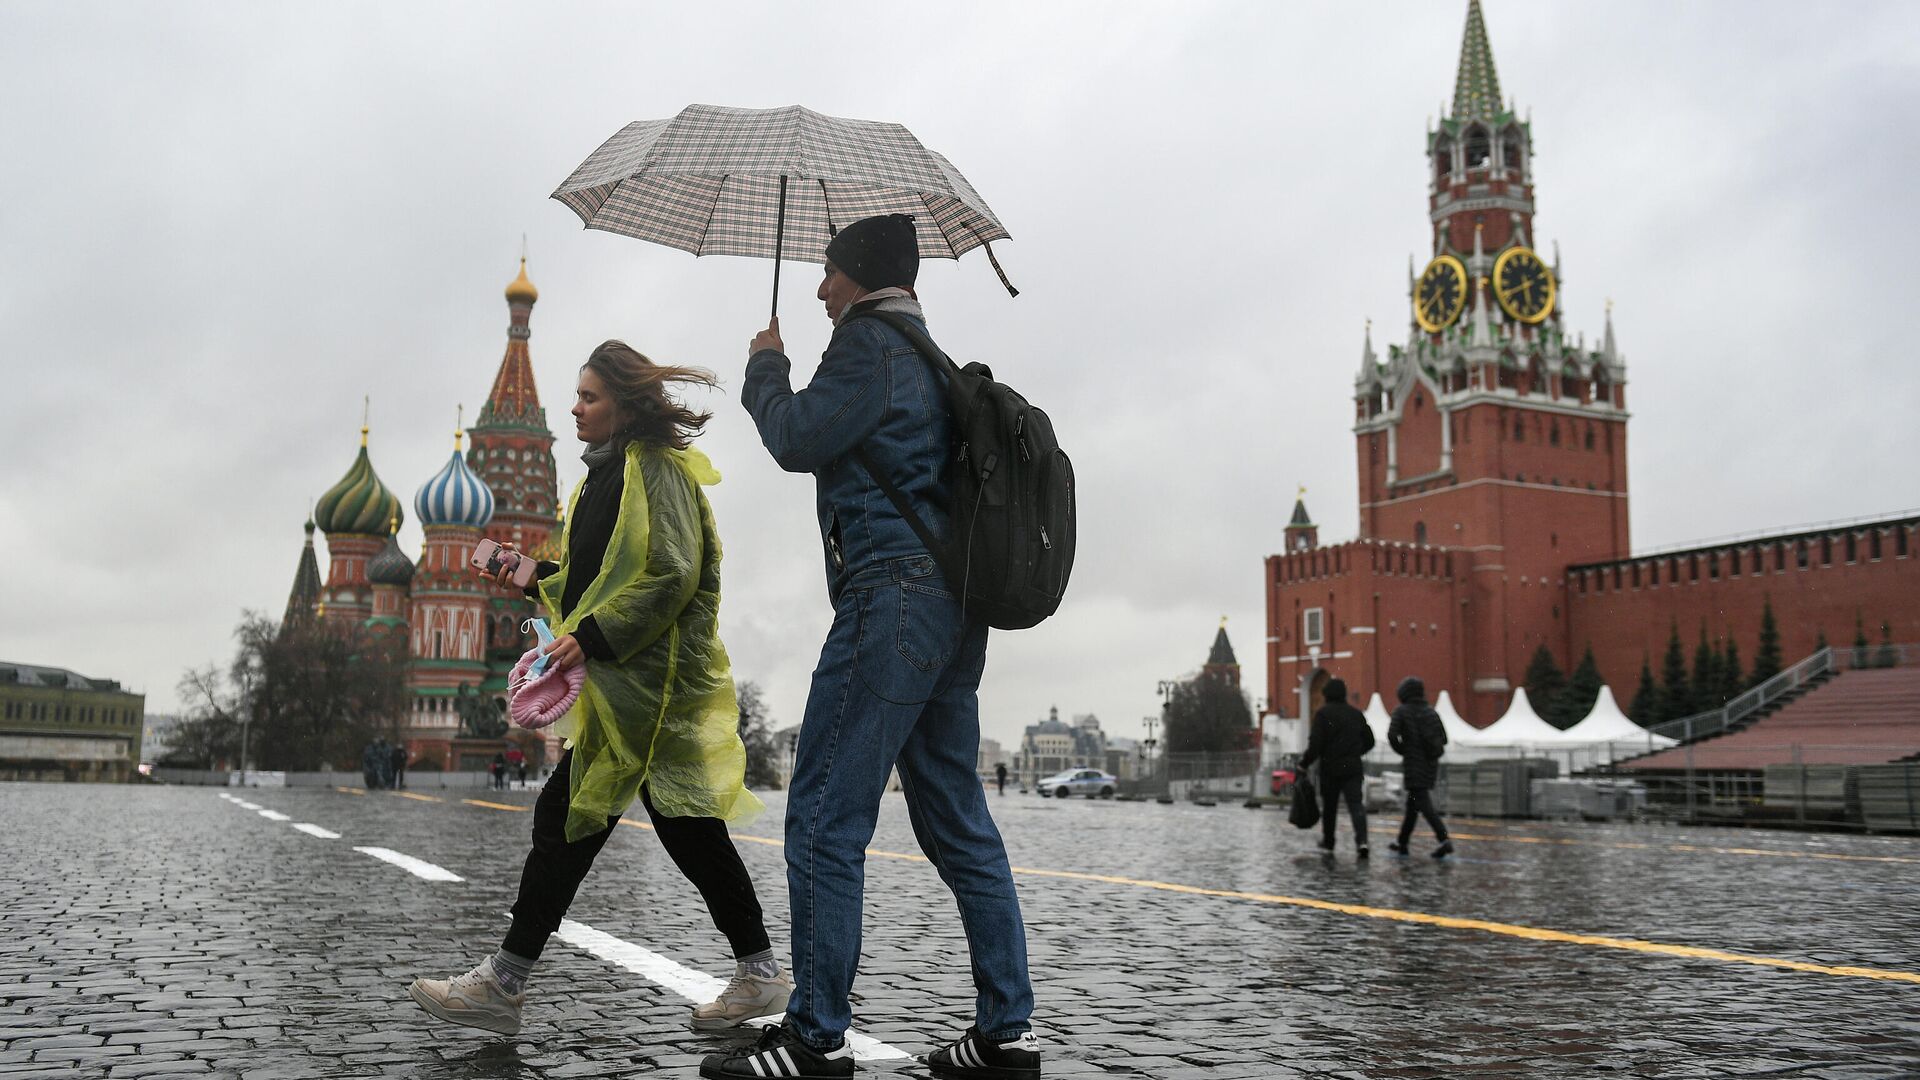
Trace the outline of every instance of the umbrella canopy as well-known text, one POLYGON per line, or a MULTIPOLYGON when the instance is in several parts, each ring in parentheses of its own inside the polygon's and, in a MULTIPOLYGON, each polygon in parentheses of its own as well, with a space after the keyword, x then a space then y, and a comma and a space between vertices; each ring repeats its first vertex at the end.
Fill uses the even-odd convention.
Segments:
POLYGON ((759 110, 692 104, 670 119, 632 122, 601 145, 551 195, 579 215, 587 228, 614 232, 702 255, 729 255, 824 262, 827 243, 839 227, 868 216, 896 213, 914 215, 922 258, 952 258, 1010 235, 960 172, 901 125, 828 116, 797 106, 759 110))

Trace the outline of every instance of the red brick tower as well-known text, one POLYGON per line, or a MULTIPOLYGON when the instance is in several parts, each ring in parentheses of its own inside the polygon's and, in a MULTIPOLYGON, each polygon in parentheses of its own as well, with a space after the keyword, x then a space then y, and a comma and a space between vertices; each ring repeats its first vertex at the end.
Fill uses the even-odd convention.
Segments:
POLYGON ((1535 249, 1531 126, 1503 102, 1478 0, 1470 0, 1452 109, 1427 136, 1431 257, 1423 272, 1409 275, 1409 344, 1389 347, 1383 363, 1366 334, 1354 393, 1360 540, 1320 549, 1307 529, 1289 525, 1285 555, 1268 557, 1269 700, 1314 703, 1318 685, 1338 674, 1359 690, 1389 690, 1401 674, 1421 673, 1433 695, 1446 688, 1466 718, 1485 725, 1503 712, 1534 650, 1547 643, 1564 668, 1572 666, 1564 587, 1567 565, 1619 558, 1628 552, 1625 367, 1608 321, 1603 340, 1594 348, 1564 331, 1558 250, 1549 261, 1535 249))
MULTIPOLYGON (((539 293, 527 277, 524 256, 518 275, 505 290, 510 316, 505 353, 477 422, 467 430, 472 440, 466 463, 492 493, 495 510, 484 536, 503 543, 511 541, 525 552, 544 547, 555 529, 558 500, 552 435, 537 393, 528 349, 530 313, 539 293)), ((534 608, 517 590, 490 589, 485 612, 483 647, 489 671, 482 688, 498 696, 503 694, 510 668, 532 640, 519 629, 534 608)))

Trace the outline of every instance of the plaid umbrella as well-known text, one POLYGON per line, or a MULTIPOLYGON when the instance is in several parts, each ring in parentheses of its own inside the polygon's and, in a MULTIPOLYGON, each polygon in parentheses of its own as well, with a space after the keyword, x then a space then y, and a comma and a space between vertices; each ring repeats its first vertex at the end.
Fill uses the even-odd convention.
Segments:
POLYGON ((1015 295, 989 244, 1010 235, 954 165, 896 124, 831 117, 797 106, 762 111, 693 104, 671 119, 632 122, 598 147, 551 196, 574 210, 588 228, 614 232, 700 254, 774 258, 775 312, 781 258, 822 263, 827 243, 839 227, 868 216, 902 212, 915 217, 922 258, 953 258, 982 246, 1004 286, 1015 295))

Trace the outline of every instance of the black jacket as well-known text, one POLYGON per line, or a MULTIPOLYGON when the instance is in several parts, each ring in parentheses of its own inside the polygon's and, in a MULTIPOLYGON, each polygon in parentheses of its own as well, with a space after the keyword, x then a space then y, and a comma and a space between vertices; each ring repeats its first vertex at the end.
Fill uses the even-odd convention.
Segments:
POLYGON ((1344 702, 1329 702, 1316 712, 1311 722, 1308 746, 1299 763, 1304 768, 1320 761, 1322 783, 1337 781, 1364 773, 1362 759, 1377 743, 1363 713, 1344 702))
MULTIPOLYGON (((591 469, 575 501, 567 544, 568 565, 576 568, 561 599, 561 617, 568 616, 599 572, 618 517, 624 492, 624 453, 609 461, 591 469), (578 572, 579 568, 594 567, 591 573, 578 572)), ((588 658, 604 662, 617 658, 592 616, 587 616, 576 629, 574 635, 588 658)), ((560 564, 540 562, 535 580, 557 573, 560 564)), ((530 598, 538 598, 537 588, 530 585, 526 591, 530 598)))
POLYGON ((1422 699, 1400 704, 1393 713, 1388 732, 1388 743, 1403 759, 1405 787, 1409 789, 1432 789, 1437 783, 1437 766, 1448 740, 1442 721, 1435 710, 1422 699))

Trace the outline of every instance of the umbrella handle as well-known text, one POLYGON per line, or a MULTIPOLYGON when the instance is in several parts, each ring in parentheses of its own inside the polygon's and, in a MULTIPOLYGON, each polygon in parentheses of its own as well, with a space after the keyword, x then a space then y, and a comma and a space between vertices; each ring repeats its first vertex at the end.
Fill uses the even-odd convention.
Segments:
POLYGON ((783 175, 780 178, 780 198, 777 217, 774 273, 771 317, 777 318, 779 279, 784 236, 784 221, 786 212, 787 176, 783 175))

